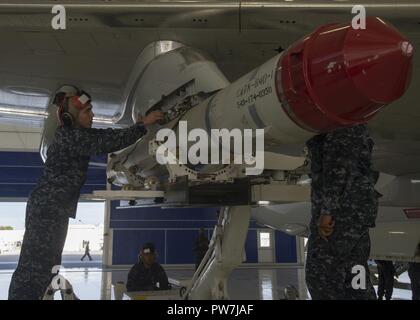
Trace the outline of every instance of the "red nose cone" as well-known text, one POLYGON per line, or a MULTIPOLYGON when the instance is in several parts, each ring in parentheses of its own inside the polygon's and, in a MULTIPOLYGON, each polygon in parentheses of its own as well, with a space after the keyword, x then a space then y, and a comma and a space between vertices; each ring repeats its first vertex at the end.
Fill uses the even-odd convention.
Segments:
POLYGON ((405 92, 409 85, 413 52, 413 46, 410 42, 403 38, 397 30, 384 22, 376 18, 368 18, 366 31, 362 31, 350 29, 347 35, 344 48, 344 57, 347 62, 347 72, 352 79, 357 89, 371 101, 386 104, 391 102, 401 97, 405 92))
POLYGON ((287 50, 280 60, 276 76, 278 95, 290 117, 298 124, 306 129, 319 132, 331 130, 340 127, 353 125, 366 122, 374 116, 381 108, 402 96, 409 86, 411 77, 413 50, 412 44, 399 33, 395 28, 379 19, 370 17, 366 22, 366 29, 354 30, 350 24, 340 25, 336 24, 323 26, 310 35, 287 50))

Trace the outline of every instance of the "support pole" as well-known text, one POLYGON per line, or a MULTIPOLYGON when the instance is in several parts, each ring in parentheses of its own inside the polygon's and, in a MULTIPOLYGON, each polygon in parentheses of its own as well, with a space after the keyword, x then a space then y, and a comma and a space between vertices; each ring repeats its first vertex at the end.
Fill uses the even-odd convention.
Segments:
POLYGON ((230 274, 234 269, 243 262, 244 254, 244 247, 248 231, 251 209, 249 206, 236 206, 234 207, 225 207, 221 210, 218 221, 213 233, 207 253, 193 277, 190 288, 186 292, 185 298, 202 300, 207 299, 215 299, 220 300, 229 298, 227 287, 227 281, 230 274))

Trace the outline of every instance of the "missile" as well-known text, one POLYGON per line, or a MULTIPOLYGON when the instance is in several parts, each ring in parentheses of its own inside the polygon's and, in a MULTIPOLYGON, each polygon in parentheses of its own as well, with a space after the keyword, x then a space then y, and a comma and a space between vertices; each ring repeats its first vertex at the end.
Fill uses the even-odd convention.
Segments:
MULTIPOLYGON (((264 130, 264 150, 269 151, 283 145, 301 144, 316 134, 340 128, 368 122, 387 105, 401 97, 410 85, 414 49, 410 41, 391 25, 377 17, 367 17, 365 29, 353 29, 351 24, 331 24, 320 27, 282 52, 230 84, 205 98, 194 106, 190 105, 185 112, 169 118, 167 123, 162 127, 177 129, 180 121, 186 121, 189 130, 201 128, 209 133, 214 129, 264 130)), ((172 172, 170 165, 164 166, 157 164, 154 153, 149 151, 150 141, 156 137, 156 129, 150 132, 134 146, 112 156, 107 170, 110 181, 118 185, 137 184, 151 176, 180 175, 183 171, 172 172)), ((171 105, 160 101, 150 108, 150 110, 160 109, 167 114, 174 114, 171 105)), ((198 168, 186 165, 184 169, 185 174, 195 173, 194 177, 199 180, 198 168)), ((220 174, 225 166, 207 166, 205 171, 220 174)), ((205 76, 191 72, 191 80, 205 76)), ((238 173, 233 170, 224 174, 234 176, 238 173)))
POLYGON ((240 129, 251 128, 269 128, 265 138, 266 143, 275 144, 306 141, 312 135, 342 127, 368 122, 385 106, 401 97, 408 87, 411 76, 413 49, 412 44, 390 25, 377 18, 367 18, 367 26, 365 30, 355 30, 348 24, 333 24, 321 27, 308 36, 289 47, 286 52, 279 54, 242 77, 212 97, 200 107, 185 116, 184 120, 207 129, 214 128, 240 129))

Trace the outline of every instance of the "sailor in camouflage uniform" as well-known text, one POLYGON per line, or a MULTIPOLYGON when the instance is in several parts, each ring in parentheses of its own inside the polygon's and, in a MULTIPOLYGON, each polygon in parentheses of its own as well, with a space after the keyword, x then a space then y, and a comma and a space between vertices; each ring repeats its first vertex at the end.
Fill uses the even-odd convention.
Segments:
POLYGON ((370 244, 369 229, 375 226, 379 194, 375 191, 374 186, 378 178, 378 172, 372 170, 371 163, 371 154, 374 142, 370 139, 366 125, 359 125, 349 128, 338 129, 332 132, 318 135, 309 140, 307 144, 311 168, 312 189, 311 193, 312 209, 306 266, 306 281, 312 299, 376 299, 376 295, 370 279, 367 263, 370 252, 370 244), (352 280, 359 272, 352 273, 352 268, 357 265, 365 267, 366 275, 365 289, 352 289, 352 280))
POLYGON ((26 210, 25 232, 18 265, 13 275, 9 290, 9 299, 19 299, 32 300, 41 299, 55 274, 52 273, 53 266, 61 264, 61 257, 66 237, 70 217, 75 218, 78 199, 80 194, 80 190, 86 179, 90 156, 110 153, 124 148, 134 143, 146 133, 145 126, 150 125, 162 119, 163 115, 159 112, 153 112, 141 119, 134 125, 125 129, 91 129, 93 116, 92 108, 89 95, 73 87, 73 93, 59 92, 55 98, 55 102, 59 107, 59 118, 62 124, 56 131, 54 139, 47 152, 47 158, 42 176, 29 197, 26 210))

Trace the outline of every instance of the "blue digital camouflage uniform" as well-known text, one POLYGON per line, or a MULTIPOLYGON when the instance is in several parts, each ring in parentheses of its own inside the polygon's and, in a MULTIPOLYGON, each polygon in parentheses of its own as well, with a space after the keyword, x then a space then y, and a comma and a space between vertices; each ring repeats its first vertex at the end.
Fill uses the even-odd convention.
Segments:
POLYGON ((411 283, 412 295, 412 300, 420 300, 420 263, 416 262, 410 262, 409 265, 408 270, 408 274, 410 278, 411 283))
POLYGON ((371 168, 371 154, 374 142, 370 139, 366 125, 358 125, 350 128, 339 129, 329 133, 318 135, 309 140, 307 144, 311 168, 312 189, 311 193, 312 211, 306 266, 306 281, 312 299, 376 299, 376 295, 370 280, 370 276, 367 262, 370 252, 369 228, 374 227, 377 213, 379 193, 375 191, 374 186, 379 174, 371 168), (318 220, 321 214, 328 214, 332 216, 335 222, 334 231, 328 238, 328 242, 322 239, 319 235, 317 227, 318 220), (360 289, 356 290, 352 288, 352 280, 358 273, 352 274, 352 268, 357 265, 364 266, 366 271, 366 290, 360 289))
POLYGON ((13 275, 9 290, 9 299, 20 299, 33 300, 42 298, 53 277, 52 270, 53 266, 61 264, 61 257, 67 232, 69 217, 75 218, 80 191, 86 179, 90 155, 110 153, 127 147, 135 142, 147 132, 142 124, 135 124, 129 128, 123 129, 103 129, 62 127, 58 128, 55 134, 54 141, 49 148, 43 174, 29 197, 26 210, 25 232, 18 265, 13 275))
POLYGON ((377 265, 378 273, 378 290, 377 292, 378 300, 382 300, 385 295, 385 300, 391 300, 392 298, 394 283, 394 278, 396 271, 394 265, 392 261, 382 260, 375 260, 377 265))
POLYGON ((169 290, 170 288, 169 282, 166 273, 160 264, 156 262, 151 265, 150 268, 146 268, 141 260, 132 267, 128 274, 126 287, 128 292, 137 291, 146 291, 165 290, 169 290), (159 283, 159 286, 156 285, 159 283))

